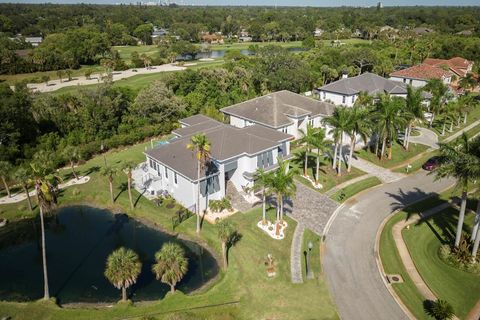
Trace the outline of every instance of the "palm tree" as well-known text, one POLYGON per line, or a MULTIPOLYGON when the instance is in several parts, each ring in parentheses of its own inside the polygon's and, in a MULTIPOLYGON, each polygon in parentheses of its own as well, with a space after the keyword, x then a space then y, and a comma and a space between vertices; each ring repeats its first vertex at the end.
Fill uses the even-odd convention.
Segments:
POLYGON ((102 176, 107 177, 109 182, 109 186, 111 198, 112 205, 114 203, 115 199, 114 200, 113 187, 113 181, 114 177, 117 173, 117 169, 113 167, 109 166, 105 167, 104 166, 101 172, 102 176))
POLYGON ((346 132, 350 138, 350 151, 348 161, 347 172, 351 172, 352 161, 354 149, 355 149, 357 136, 360 135, 366 145, 367 139, 367 134, 369 131, 368 114, 367 109, 359 105, 355 105, 355 106, 346 110, 348 117, 348 123, 346 132))
POLYGON ((122 301, 127 301, 127 288, 136 283, 138 277, 141 272, 142 264, 137 254, 133 250, 122 247, 111 253, 108 257, 104 274, 107 279, 118 289, 122 289, 122 301))
POLYGON ((304 145, 305 150, 304 163, 304 176, 308 178, 308 158, 309 154, 311 151, 313 143, 315 139, 315 135, 316 131, 309 123, 306 130, 299 129, 300 133, 301 132, 302 136, 299 140, 300 143, 304 145))
POLYGON ((463 123, 465 124, 467 123, 467 119, 468 113, 478 105, 478 103, 474 98, 474 96, 469 94, 465 94, 458 99, 459 108, 459 112, 463 114, 463 123))
POLYGON ((262 195, 262 223, 266 225, 266 197, 267 197, 269 193, 269 189, 272 185, 273 175, 271 172, 267 173, 262 168, 258 168, 255 174, 255 180, 253 188, 257 191, 261 191, 262 195))
MULTIPOLYGON (((468 154, 471 160, 472 165, 473 166, 469 167, 470 171, 469 173, 472 177, 472 178, 476 180, 480 180, 480 136, 470 142, 470 148, 468 154)), ((472 255, 475 260, 476 258, 480 243, 480 198, 477 197, 477 202, 476 215, 474 225, 472 231, 472 240, 474 243, 472 251, 472 255)))
POLYGON ((474 158, 468 154, 475 152, 472 148, 472 146, 465 132, 459 140, 448 144, 440 144, 440 152, 441 166, 434 170, 436 174, 436 179, 447 177, 451 177, 457 180, 456 186, 461 189, 462 193, 461 198, 461 204, 455 240, 455 247, 458 247, 460 243, 467 201, 467 196, 469 183, 474 181, 479 170, 478 165, 478 160, 475 162, 474 158))
POLYGON ((333 169, 337 168, 337 175, 340 176, 341 174, 341 164, 343 144, 343 139, 344 133, 348 130, 349 120, 348 112, 346 106, 341 106, 336 108, 332 116, 323 119, 322 122, 326 125, 332 127, 329 133, 333 135, 335 145, 333 159, 333 169), (336 161, 338 156, 338 162, 336 161))
POLYGON ((11 197, 11 192, 6 180, 11 174, 12 166, 9 162, 5 161, 0 161, 0 175, 5 189, 7 193, 8 197, 11 197))
POLYGON ((14 173, 14 179, 19 183, 20 183, 23 189, 26 194, 28 205, 30 211, 33 211, 33 208, 31 200, 28 189, 31 181, 32 175, 31 171, 26 167, 22 166, 17 168, 17 169, 14 173))
POLYGON ((63 149, 63 150, 62 154, 65 160, 69 162, 73 174, 76 180, 78 180, 79 179, 77 174, 75 170, 75 163, 82 159, 82 156, 78 147, 72 146, 68 146, 63 149))
POLYGON ((448 99, 448 88, 441 80, 437 79, 431 79, 424 88, 424 90, 430 92, 432 95, 432 99, 431 99, 429 108, 431 113, 431 117, 429 126, 432 127, 434 119, 436 113, 440 112, 448 99))
POLYGON ((168 242, 162 245, 162 249, 155 254, 156 263, 152 267, 152 271, 155 275, 157 280, 169 285, 172 293, 175 292, 175 286, 184 276, 188 270, 188 259, 185 255, 184 249, 177 243, 168 242))
POLYGON ((236 230, 236 228, 234 224, 227 220, 221 220, 217 225, 217 234, 220 240, 222 245, 222 249, 223 263, 224 270, 226 270, 228 266, 227 249, 227 243, 230 241, 236 230))
POLYGON ((57 204, 57 185, 59 178, 52 173, 54 172, 51 160, 51 154, 41 151, 34 155, 34 159, 31 165, 33 173, 34 179, 33 179, 35 187, 38 205, 40 214, 41 232, 42 260, 43 266, 44 288, 44 300, 50 299, 48 279, 47 260, 46 249, 45 228, 44 215, 55 209, 57 204))
POLYGON ((125 161, 122 165, 122 168, 125 173, 126 173, 127 177, 128 189, 128 193, 130 205, 130 207, 133 211, 134 207, 133 200, 131 189, 132 183, 132 171, 136 166, 137 165, 133 162, 129 161, 125 161))
POLYGON ((376 126, 376 131, 378 135, 382 140, 382 147, 380 157, 382 160, 385 153, 385 148, 388 148, 388 159, 392 159, 392 154, 393 144, 397 137, 397 132, 405 127, 407 121, 405 117, 404 108, 405 100, 398 97, 392 97, 386 94, 381 96, 372 115, 372 119, 376 126))
POLYGON ((318 184, 319 182, 320 160, 320 156, 326 152, 329 148, 330 143, 325 140, 325 130, 321 128, 318 128, 315 132, 313 142, 312 140, 312 145, 316 150, 317 151, 316 156, 316 164, 315 183, 318 184))
POLYGON ((445 135, 445 131, 447 122, 450 122, 451 125, 450 132, 452 131, 453 122, 455 118, 455 117, 458 113, 457 108, 457 103, 453 101, 449 101, 443 108, 441 112, 441 116, 443 121, 441 136, 445 135))
POLYGON ((475 88, 476 84, 476 81, 472 73, 468 73, 465 77, 462 77, 459 81, 459 86, 466 91, 475 88))
POLYGON ((294 170, 289 168, 289 163, 278 158, 278 168, 275 170, 272 182, 272 192, 276 193, 277 201, 277 221, 283 221, 283 206, 284 198, 287 197, 294 196, 296 191, 296 186, 294 178, 295 174, 294 170))
POLYGON ((424 112, 422 104, 423 99, 422 95, 423 91, 422 89, 415 89, 411 86, 407 86, 406 109, 406 115, 408 123, 405 131, 404 142, 404 148, 408 151, 409 145, 411 132, 413 123, 416 121, 424 121, 424 112))
POLYGON ((200 231, 200 180, 201 170, 205 170, 205 169, 210 161, 211 155, 210 153, 211 145, 205 134, 197 134, 191 137, 191 142, 187 145, 187 149, 192 150, 193 154, 197 160, 197 201, 196 205, 197 217, 197 221, 196 232, 199 233, 200 231))

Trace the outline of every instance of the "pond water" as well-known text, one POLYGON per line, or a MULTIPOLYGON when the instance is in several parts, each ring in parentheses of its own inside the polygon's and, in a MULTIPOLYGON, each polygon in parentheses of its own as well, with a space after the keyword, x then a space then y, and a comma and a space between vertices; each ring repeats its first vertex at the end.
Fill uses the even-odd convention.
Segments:
MULTIPOLYGON (((210 50, 212 51, 201 52, 197 53, 194 58, 193 56, 188 54, 184 55, 180 55, 176 60, 180 60, 180 61, 184 60, 205 59, 215 59, 224 57, 227 51, 228 50, 210 50)), ((306 51, 306 49, 299 47, 290 47, 292 48, 287 48, 288 51, 293 52, 299 52, 306 51)), ((243 55, 252 55, 255 53, 254 52, 247 49, 243 49, 239 51, 243 55)))
MULTIPOLYGON (((218 265, 208 251, 194 242, 179 240, 172 236, 149 227, 123 214, 113 215, 107 210, 86 206, 73 206, 59 209, 55 217, 48 219, 46 237, 50 293, 62 303, 79 302, 107 302, 118 301, 121 296, 120 291, 113 287, 103 275, 107 257, 112 251, 121 246, 131 248, 139 255, 143 265, 140 277, 130 291, 132 300, 152 300, 161 298, 170 290, 168 286, 155 279, 151 271, 155 253, 167 241, 179 242, 185 248, 189 261, 188 273, 178 285, 178 289, 187 293, 199 288, 218 273, 218 265)), ((38 222, 31 220, 16 224, 12 223, 0 230, 0 300, 28 301, 43 297, 43 279, 39 239, 40 231, 38 222)))

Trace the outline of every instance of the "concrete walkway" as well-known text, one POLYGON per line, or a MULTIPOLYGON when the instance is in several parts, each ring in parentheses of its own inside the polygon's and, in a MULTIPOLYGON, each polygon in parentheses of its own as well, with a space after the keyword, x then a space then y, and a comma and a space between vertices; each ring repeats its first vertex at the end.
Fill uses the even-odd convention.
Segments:
POLYGON ((372 176, 376 176, 378 178, 384 183, 390 183, 402 179, 405 175, 398 173, 393 172, 388 169, 378 166, 370 162, 359 157, 352 157, 352 166, 353 166, 363 171, 372 176))
POLYGON ((477 120, 466 127, 460 130, 454 134, 441 141, 441 142, 446 143, 454 140, 459 137, 462 133, 467 131, 477 126, 478 125, 480 125, 480 120, 477 120))
POLYGON ((421 127, 416 127, 415 129, 421 134, 417 136, 411 136, 410 139, 410 144, 415 143, 422 144, 430 147, 434 149, 438 149, 439 148, 438 141, 438 135, 433 131, 429 129, 421 127))
POLYGON ((412 258, 411 257, 407 246, 402 235, 402 230, 406 227, 412 224, 417 223, 422 219, 429 217, 449 207, 450 203, 447 202, 424 212, 419 215, 417 214, 412 217, 408 220, 403 220, 395 224, 392 228, 393 237, 401 259, 408 274, 421 294, 428 300, 437 300, 436 296, 430 289, 421 276, 416 268, 412 258))
MULTIPOLYGON (((64 80, 60 82, 60 79, 56 80, 52 80, 48 82, 48 86, 44 83, 34 83, 26 84, 28 88, 35 92, 51 92, 57 90, 61 88, 72 86, 77 86, 97 84, 103 81, 101 79, 101 74, 93 74, 89 80, 84 76, 75 77, 70 81, 64 80)), ((165 65, 153 66, 147 69, 148 68, 142 68, 130 69, 123 71, 113 71, 113 81, 117 81, 123 79, 143 74, 151 74, 163 72, 168 72, 185 70, 187 67, 182 67, 171 64, 163 64, 165 65), (136 72, 132 71, 136 69, 136 72)))
POLYGON ((298 223, 294 232, 291 247, 291 255, 290 259, 291 271, 291 279, 292 283, 298 284, 299 283, 303 283, 302 268, 301 260, 303 255, 302 250, 303 236, 305 228, 302 223, 298 223))
POLYGON ((373 176, 370 174, 366 174, 356 178, 346 181, 340 184, 333 187, 326 192, 324 193, 328 196, 331 196, 337 192, 338 191, 348 186, 358 182, 366 179, 373 176))
MULTIPOLYGON (((15 194, 11 197, 5 196, 2 198, 0 198, 0 204, 4 204, 17 203, 27 199, 26 193, 25 192, 22 192, 15 194)), ((59 189, 63 189, 70 186, 74 185, 78 185, 87 183, 90 179, 90 177, 88 176, 80 176, 78 180, 74 178, 74 179, 69 180, 68 182, 59 184, 59 189)), ((36 190, 33 190, 29 192, 30 197, 32 197, 36 196, 36 190)))

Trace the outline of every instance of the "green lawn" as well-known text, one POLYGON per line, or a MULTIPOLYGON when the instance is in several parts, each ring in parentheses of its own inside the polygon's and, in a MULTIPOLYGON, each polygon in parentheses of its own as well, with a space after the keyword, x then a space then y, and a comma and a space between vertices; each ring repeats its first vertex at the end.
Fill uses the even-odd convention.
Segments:
POLYGON ((391 168, 403 164, 407 165, 409 159, 427 150, 429 147, 421 144, 417 144, 411 143, 407 152, 399 143, 394 143, 392 153, 392 159, 388 160, 385 156, 381 161, 372 151, 366 149, 362 149, 358 151, 355 151, 356 155, 379 166, 386 168, 391 168))
POLYGON ((310 241, 313 245, 310 253, 310 269, 311 267, 317 282, 322 277, 321 273, 322 271, 320 257, 320 250, 321 238, 309 229, 305 229, 303 237, 302 248, 302 252, 303 254, 301 262, 302 262, 302 272, 304 281, 313 281, 309 279, 307 280, 306 275, 306 258, 305 253, 309 250, 308 245, 310 241))
MULTIPOLYGON (((313 188, 311 182, 306 179, 302 176, 304 171, 303 162, 303 157, 302 161, 295 159, 291 161, 292 167, 296 169, 298 173, 296 179, 305 185, 314 189, 322 193, 327 191, 335 186, 344 182, 363 175, 366 173, 352 166, 351 172, 348 174, 345 164, 342 164, 342 175, 338 177, 336 171, 332 169, 331 165, 331 161, 328 159, 323 159, 320 166, 319 181, 324 188, 318 189, 313 188)), ((309 161, 308 173, 310 177, 314 177, 316 169, 315 168, 315 161, 312 156, 309 161)), ((292 150, 292 153, 297 152, 297 150, 292 150)))
MULTIPOLYGON (((448 122, 446 128, 445 135, 442 136, 441 134, 443 127, 443 122, 441 121, 434 121, 433 126, 431 129, 437 133, 440 141, 444 140, 445 139, 474 122, 478 120, 480 120, 480 106, 478 106, 468 114, 467 118, 467 122, 465 125, 463 122, 463 117, 461 120, 460 126, 456 127, 454 122, 454 126, 452 132, 449 132, 450 125, 448 122)), ((428 128, 428 123, 426 125, 428 128)))
POLYGON ((336 201, 341 203, 347 200, 358 193, 364 190, 368 189, 377 185, 381 184, 381 181, 376 177, 370 177, 352 184, 344 188, 339 190, 332 195, 331 198, 336 201))
MULTIPOLYGON (((245 214, 239 213, 229 218, 237 224, 241 239, 229 252, 230 267, 227 272, 221 274, 214 285, 198 293, 190 295, 177 294, 168 296, 161 300, 146 304, 137 303, 132 306, 118 305, 111 308, 60 308, 50 303, 16 303, 0 302, 0 317, 7 315, 15 319, 124 319, 128 317, 139 319, 145 315, 155 315, 155 319, 167 319, 167 314, 175 311, 234 302, 235 304, 191 310, 182 315, 181 319, 311 319, 312 315, 319 319, 339 319, 332 303, 323 276, 314 281, 299 285, 293 285, 290 281, 290 245, 295 226, 295 222, 287 218, 289 224, 284 241, 273 240, 256 226, 261 216, 261 209, 256 209, 245 214), (275 257, 277 269, 277 277, 269 280, 266 276, 265 258, 270 253, 275 257)), ((128 194, 119 190, 120 183, 126 183, 126 175, 120 174, 115 179, 115 193, 121 193, 113 207, 109 203, 108 182, 98 172, 103 164, 103 158, 99 156, 79 167, 78 171, 82 174, 90 173, 91 179, 89 183, 65 189, 58 201, 63 205, 77 203, 85 203, 119 210, 132 216, 147 220, 171 231, 171 217, 175 210, 157 207, 134 191, 134 198, 139 200, 134 210, 128 209, 128 194)), ((199 238, 195 232, 195 216, 176 228, 176 232, 210 246, 219 256, 220 248, 215 227, 206 222, 199 238)), ((131 160, 138 163, 144 160, 142 152, 148 143, 118 150, 110 151, 107 155, 108 164, 119 166, 123 160, 131 160)), ((0 206, 0 217, 7 217, 12 224, 14 220, 35 215, 27 211, 25 202, 0 206)), ((273 220, 274 210, 269 210, 268 217, 273 220)), ((67 179, 70 171, 66 170, 61 172, 67 179)))
POLYGON ((423 164, 430 158, 439 154, 438 150, 433 150, 435 151, 427 152, 425 153, 418 158, 410 162, 392 170, 392 171, 400 173, 409 174, 415 173, 416 172, 421 169, 423 164), (408 169, 408 173, 407 171, 407 167, 408 163, 411 167, 408 169))
MULTIPOLYGON (((404 229, 402 233, 414 261, 420 273, 428 285, 438 296, 452 304, 456 313, 460 317, 464 317, 480 297, 480 277, 451 267, 440 260, 438 253, 440 245, 446 240, 447 234, 456 228, 456 216, 459 212, 450 208, 443 212, 433 216, 418 225, 411 225, 409 230, 404 229)), ((380 254, 386 274, 400 274, 405 283, 393 284, 393 288, 413 314, 419 319, 431 319, 425 313, 423 306, 424 299, 419 292, 409 277, 400 258, 392 236, 391 229, 395 223, 407 218, 409 214, 420 212, 446 202, 452 193, 448 191, 438 197, 425 200, 409 207, 393 216, 386 224, 381 235, 380 246, 380 254)), ((466 230, 470 230, 474 217, 472 213, 466 216, 466 230)), ((473 208, 473 202, 468 205, 473 208)))

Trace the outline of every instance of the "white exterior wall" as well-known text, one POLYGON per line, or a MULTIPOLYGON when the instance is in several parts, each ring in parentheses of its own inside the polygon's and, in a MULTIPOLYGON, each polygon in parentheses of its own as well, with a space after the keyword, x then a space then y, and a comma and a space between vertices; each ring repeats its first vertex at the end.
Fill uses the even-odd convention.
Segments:
POLYGON ((336 105, 340 105, 353 106, 354 103, 356 99, 356 95, 345 95, 345 102, 343 102, 343 99, 344 95, 334 93, 320 90, 319 93, 319 100, 322 101, 329 101, 336 105))
POLYGON ((240 128, 243 128, 247 126, 254 125, 255 123, 241 118, 230 115, 230 125, 240 128))
POLYGON ((427 80, 413 79, 401 77, 390 77, 389 80, 391 80, 406 83, 404 84, 410 85, 417 88, 425 86, 427 84, 427 80))

